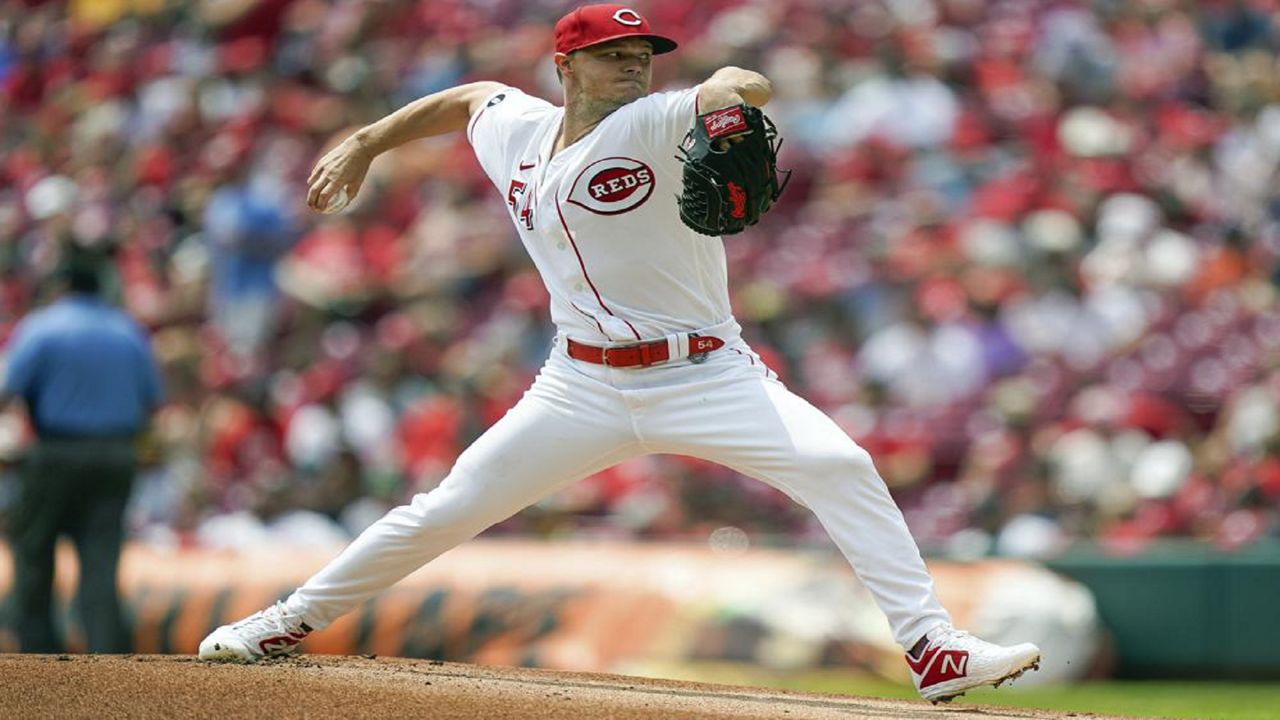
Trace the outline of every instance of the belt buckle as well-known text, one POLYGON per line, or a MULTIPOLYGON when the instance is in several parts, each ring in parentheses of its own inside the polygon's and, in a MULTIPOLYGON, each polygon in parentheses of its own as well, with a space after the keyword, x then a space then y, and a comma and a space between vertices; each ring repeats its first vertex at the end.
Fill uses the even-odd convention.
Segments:
MULTIPOLYGON (((696 364, 704 363, 707 359, 709 352, 702 352, 698 353, 690 353, 688 357, 691 363, 696 364)), ((691 346, 694 339, 700 337, 698 333, 689 333, 688 335, 691 346)))
POLYGON ((611 351, 638 350, 640 357, 639 367, 649 367, 655 364, 650 355, 651 351, 648 343, 641 342, 627 345, 603 348, 602 357, 603 364, 609 367, 631 367, 636 365, 615 365, 609 360, 611 351))

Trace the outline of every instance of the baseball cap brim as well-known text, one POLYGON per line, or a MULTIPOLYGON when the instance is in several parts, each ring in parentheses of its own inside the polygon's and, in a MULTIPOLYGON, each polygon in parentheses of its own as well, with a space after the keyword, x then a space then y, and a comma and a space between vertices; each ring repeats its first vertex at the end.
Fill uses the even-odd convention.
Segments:
POLYGON ((617 40, 629 38, 636 38, 650 41, 653 47, 653 54, 657 55, 671 52, 677 49, 678 45, 674 40, 663 36, 650 33, 621 33, 616 35, 594 40, 592 42, 575 47, 559 50, 561 52, 567 53, 617 40))

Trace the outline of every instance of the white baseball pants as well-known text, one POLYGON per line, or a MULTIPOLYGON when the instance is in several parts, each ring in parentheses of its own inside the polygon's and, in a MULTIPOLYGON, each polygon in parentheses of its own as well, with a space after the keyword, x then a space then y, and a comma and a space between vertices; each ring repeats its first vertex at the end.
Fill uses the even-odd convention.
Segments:
POLYGON ((629 369, 593 365, 567 358, 562 338, 524 398, 462 454, 438 488, 416 495, 409 504, 391 510, 286 600, 288 609, 319 629, 448 550, 560 488, 627 459, 647 453, 682 454, 715 462, 772 485, 813 511, 885 613, 897 642, 907 648, 940 623, 949 623, 915 543, 868 454, 823 413, 787 389, 735 333, 701 365, 683 359, 647 368, 629 369))

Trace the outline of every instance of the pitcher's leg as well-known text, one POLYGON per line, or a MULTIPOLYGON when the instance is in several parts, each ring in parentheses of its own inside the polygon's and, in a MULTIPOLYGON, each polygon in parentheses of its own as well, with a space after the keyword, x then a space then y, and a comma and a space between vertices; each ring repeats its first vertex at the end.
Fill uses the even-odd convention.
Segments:
POLYGON ((741 372, 729 370, 710 375, 706 381, 690 383, 660 400, 660 410, 639 431, 654 450, 691 454, 724 464, 779 487, 814 512, 886 614, 896 641, 908 651, 906 658, 915 687, 926 700, 944 702, 982 685, 999 685, 1039 666, 1040 650, 1032 642, 1000 647, 953 628, 948 615, 940 604, 917 547, 869 456, 825 415, 756 368, 741 372))
POLYGON ((664 401, 664 411, 641 431, 653 449, 690 455, 720 463, 777 487, 813 511, 888 618, 895 639, 908 649, 932 628, 951 622, 937 598, 932 580, 902 516, 868 454, 823 413, 759 371, 747 370, 744 374, 722 376, 707 393, 687 392, 664 401), (705 394, 715 398, 714 405, 699 401, 705 394))
POLYGON ((552 382, 539 378, 538 384, 513 409, 464 452, 439 488, 415 496, 409 504, 396 508, 366 530, 334 560, 289 597, 285 607, 314 628, 320 628, 449 549, 533 503, 558 488, 643 452, 634 438, 629 421, 623 413, 610 414, 603 398, 574 398, 552 382))

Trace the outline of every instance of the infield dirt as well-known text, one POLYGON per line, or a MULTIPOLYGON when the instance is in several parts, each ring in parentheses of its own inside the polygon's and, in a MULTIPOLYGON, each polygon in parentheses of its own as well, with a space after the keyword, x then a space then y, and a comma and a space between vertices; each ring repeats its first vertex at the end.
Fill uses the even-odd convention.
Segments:
POLYGON ((773 718, 825 720, 831 718, 904 718, 981 720, 991 718, 1104 718, 1098 715, 968 705, 961 702, 944 705, 619 676, 482 666, 398 658, 306 656, 247 665, 207 664, 185 655, 11 655, 0 655, 0 718, 201 718, 205 717, 352 718, 422 717, 439 719, 502 720, 519 718, 592 720, 773 718))

